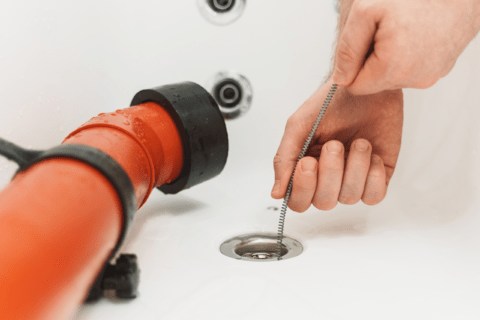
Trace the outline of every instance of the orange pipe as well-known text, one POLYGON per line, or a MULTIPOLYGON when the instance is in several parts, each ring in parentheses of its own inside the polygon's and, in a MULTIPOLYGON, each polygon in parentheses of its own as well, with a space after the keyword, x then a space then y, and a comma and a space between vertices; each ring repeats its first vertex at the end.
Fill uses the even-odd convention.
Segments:
MULTIPOLYGON (((118 241, 123 225, 121 201, 111 183, 96 169, 78 160, 62 158, 52 158, 38 163, 18 174, 0 193, 0 319, 66 319, 71 317, 76 307, 84 301, 89 289, 118 241)), ((183 165, 183 151, 180 135, 170 115, 160 105, 151 102, 97 116, 70 134, 63 142, 92 146, 108 154, 120 164, 131 179, 139 207, 145 202, 153 188, 172 181, 178 177, 183 165)))
POLYGON ((107 114, 103 113, 89 121, 73 132, 65 139, 64 143, 85 144, 96 148, 108 154, 116 160, 128 174, 134 186, 138 204, 143 205, 153 188, 171 182, 177 178, 181 171, 183 164, 183 149, 180 134, 168 112, 153 102, 149 102, 107 114))

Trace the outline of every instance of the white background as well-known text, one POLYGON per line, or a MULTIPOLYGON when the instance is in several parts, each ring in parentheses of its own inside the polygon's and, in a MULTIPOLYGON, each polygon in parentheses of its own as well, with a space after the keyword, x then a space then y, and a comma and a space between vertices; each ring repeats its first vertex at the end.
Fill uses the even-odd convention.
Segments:
MULTIPOLYGON (((331 1, 250 0, 242 17, 232 25, 221 27, 210 24, 200 14, 194 0, 120 1, 16 1, 2 1, 0 12, 0 136, 26 147, 46 148, 58 145, 68 133, 98 113, 128 107, 133 95, 141 89, 187 80, 203 85, 217 71, 235 69, 250 80, 254 91, 252 110, 243 117, 228 123, 230 151, 226 168, 219 177, 174 196, 154 192, 148 202, 138 213, 123 251, 138 254, 141 270, 140 296, 130 303, 106 298, 98 303, 80 307, 74 316, 76 320, 114 319, 480 319, 480 240, 479 139, 480 39, 476 39, 461 56, 451 74, 428 90, 405 90, 405 122, 401 154, 386 200, 375 207, 358 204, 351 206, 339 205, 328 213, 312 209, 303 214, 287 213, 286 233, 302 242, 306 251, 298 257, 280 262, 253 263, 231 259, 219 254, 218 246, 226 239, 244 232, 276 231, 279 212, 266 208, 282 204, 269 196, 273 180, 272 160, 282 135, 286 119, 320 84, 329 67, 337 15, 331 1)), ((8 183, 16 167, 0 157, 0 187, 8 183)))

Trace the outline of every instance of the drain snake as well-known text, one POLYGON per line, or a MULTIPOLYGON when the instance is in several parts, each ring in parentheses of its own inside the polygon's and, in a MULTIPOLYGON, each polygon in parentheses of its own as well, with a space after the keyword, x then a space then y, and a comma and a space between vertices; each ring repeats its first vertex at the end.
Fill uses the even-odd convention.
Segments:
POLYGON ((281 210, 278 228, 277 243, 278 248, 277 255, 277 259, 280 260, 282 259, 281 254, 281 250, 283 239, 284 228, 286 213, 292 189, 293 183, 294 174, 299 161, 304 157, 309 147, 314 135, 325 112, 330 103, 337 88, 337 84, 332 84, 331 88, 318 115, 314 124, 300 154, 292 173, 286 193, 284 199, 281 210))

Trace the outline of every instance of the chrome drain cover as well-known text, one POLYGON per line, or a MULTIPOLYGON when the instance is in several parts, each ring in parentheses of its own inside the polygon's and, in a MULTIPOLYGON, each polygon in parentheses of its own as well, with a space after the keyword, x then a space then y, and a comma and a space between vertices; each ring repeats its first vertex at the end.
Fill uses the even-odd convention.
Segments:
POLYGON ((234 237, 223 242, 220 248, 221 253, 229 257, 240 260, 255 261, 275 261, 288 259, 299 255, 303 252, 303 247, 299 241, 285 236, 283 239, 281 251, 281 259, 278 259, 277 253, 278 251, 277 238, 277 234, 273 233, 251 233, 234 237))

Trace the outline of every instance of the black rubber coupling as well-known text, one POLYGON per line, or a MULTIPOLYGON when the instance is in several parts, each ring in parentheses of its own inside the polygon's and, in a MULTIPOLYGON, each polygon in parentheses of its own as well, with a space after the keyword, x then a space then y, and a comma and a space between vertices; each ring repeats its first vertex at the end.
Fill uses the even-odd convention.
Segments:
POLYGON ((117 297, 132 299, 136 297, 139 283, 139 272, 136 256, 123 254, 119 258, 116 265, 110 263, 120 248, 132 223, 137 206, 133 184, 127 174, 118 162, 107 154, 102 151, 92 147, 84 145, 72 144, 65 144, 46 150, 27 150, 4 139, 0 138, 0 154, 10 160, 16 162, 19 166, 18 173, 26 170, 35 164, 48 159, 55 158, 68 158, 77 160, 87 164, 99 171, 104 177, 108 179, 115 189, 121 202, 123 215, 123 221, 121 233, 117 243, 89 291, 86 302, 95 301, 101 298, 105 289, 116 289, 116 293, 117 297))
POLYGON ((159 190, 167 194, 174 194, 217 176, 224 169, 228 155, 228 136, 224 119, 214 98, 201 86, 192 82, 183 82, 140 91, 132 98, 131 107, 147 102, 155 102, 164 108, 172 117, 181 135, 184 155, 184 161, 181 173, 177 179, 171 183, 160 186, 159 190))

